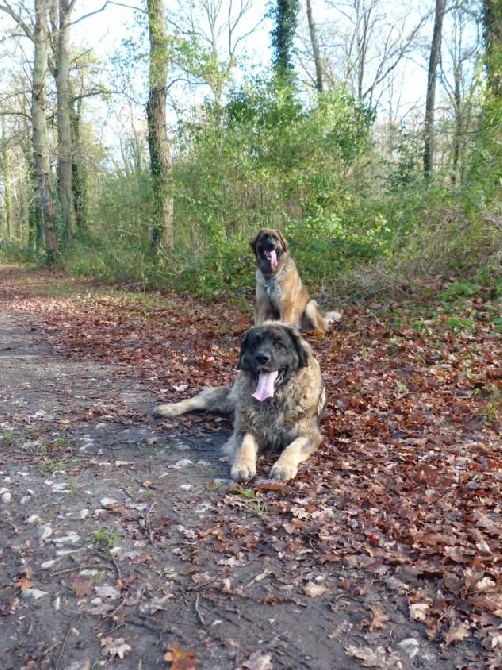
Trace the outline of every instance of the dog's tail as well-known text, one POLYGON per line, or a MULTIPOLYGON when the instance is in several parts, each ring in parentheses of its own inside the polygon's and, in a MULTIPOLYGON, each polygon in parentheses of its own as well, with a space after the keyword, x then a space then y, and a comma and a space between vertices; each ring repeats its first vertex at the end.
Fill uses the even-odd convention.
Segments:
POLYGON ((343 314, 343 312, 337 310, 333 310, 328 312, 324 314, 324 319, 328 328, 335 323, 341 321, 343 314))
POLYGON ((221 386, 223 387, 211 388, 209 387, 204 389, 197 395, 191 398, 175 403, 167 403, 158 405, 154 411, 154 415, 160 417, 175 417, 192 411, 203 410, 214 412, 227 413, 231 413, 234 409, 229 397, 231 386, 221 386))
POLYGON ((315 300, 311 299, 307 304, 305 310, 302 323, 302 328, 306 330, 311 330, 325 332, 331 327, 333 323, 340 321, 342 317, 342 313, 336 310, 324 314, 315 300))

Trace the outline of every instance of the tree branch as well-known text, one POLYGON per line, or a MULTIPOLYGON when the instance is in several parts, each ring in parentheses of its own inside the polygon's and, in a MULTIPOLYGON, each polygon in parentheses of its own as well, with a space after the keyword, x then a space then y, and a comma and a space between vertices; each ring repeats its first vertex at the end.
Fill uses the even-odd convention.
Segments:
POLYGON ((28 38, 33 41, 34 39, 34 35, 32 30, 12 8, 8 2, 4 2, 3 4, 0 4, 0 10, 9 15, 15 22, 23 31, 28 38))

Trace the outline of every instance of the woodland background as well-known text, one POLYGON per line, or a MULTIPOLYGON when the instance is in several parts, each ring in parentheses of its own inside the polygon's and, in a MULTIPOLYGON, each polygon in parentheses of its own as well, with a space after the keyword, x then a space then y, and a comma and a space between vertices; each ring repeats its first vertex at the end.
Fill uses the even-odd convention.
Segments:
POLYGON ((5 628, 4 665, 63 667, 73 660, 86 667, 105 658, 134 669, 150 658, 159 666, 220 653, 227 667, 261 668, 274 650, 274 667, 332 667, 354 667, 354 658, 371 667, 502 668, 501 484, 502 110, 502 0, 465 1, 309 0, 228 0, 121 2, 90 0, 0 0, 0 332, 4 385, 0 385, 3 527, 0 611, 5 628), (155 400, 175 401, 233 378, 240 340, 250 321, 254 265, 247 239, 262 225, 283 228, 307 285, 329 306, 344 305, 344 318, 327 336, 307 335, 321 365, 328 392, 322 447, 292 483, 227 488, 218 477, 215 436, 223 441, 228 426, 211 414, 184 416, 175 424, 154 425, 150 413, 155 400), (84 553, 67 553, 53 571, 44 569, 63 536, 78 537, 84 553), (118 596, 109 609, 93 607, 103 585, 118 596), (186 437, 192 447, 180 462, 176 444, 186 437), (117 504, 103 517, 103 502, 112 492, 117 504), (98 570, 96 578, 81 580, 90 561, 98 570), (28 601, 33 586, 52 595, 28 601), (196 510, 210 502, 205 519, 196 510))
POLYGON ((306 281, 314 290, 350 299, 376 291, 402 289, 433 278, 460 278, 475 285, 500 285, 502 226, 502 0, 441 0, 395 4, 386 0, 270 0, 203 0, 198 3, 151 0, 132 4, 73 0, 0 0, 0 117, 0 261, 20 260, 60 266, 73 274, 139 286, 188 290, 203 296, 244 295, 253 282, 248 239, 262 225, 285 230, 306 281))

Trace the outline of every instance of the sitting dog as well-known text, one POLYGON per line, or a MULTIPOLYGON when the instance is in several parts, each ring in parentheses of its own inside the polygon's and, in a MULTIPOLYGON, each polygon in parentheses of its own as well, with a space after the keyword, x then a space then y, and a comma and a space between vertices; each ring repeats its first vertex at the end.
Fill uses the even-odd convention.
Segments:
POLYGON ((312 330, 320 332, 326 332, 332 322, 340 320, 341 314, 335 311, 323 315, 316 301, 312 300, 299 275, 295 262, 288 252, 288 243, 280 231, 273 229, 262 229, 249 241, 256 258, 256 296, 254 318, 255 325, 260 325, 267 320, 276 319, 284 323, 292 325, 304 330, 312 330))
POLYGON ((236 379, 232 385, 205 389, 195 397, 176 403, 159 405, 155 412, 157 416, 172 417, 196 410, 203 410, 232 413, 234 422, 233 434, 223 449, 232 457, 231 476, 236 482, 247 482, 256 476, 257 455, 263 448, 281 453, 271 470, 270 477, 275 480, 285 481, 295 477, 300 463, 308 459, 321 443, 319 424, 325 404, 325 391, 318 362, 313 355, 310 347, 301 337, 295 328, 279 322, 266 322, 262 325, 249 329, 242 343, 236 379))

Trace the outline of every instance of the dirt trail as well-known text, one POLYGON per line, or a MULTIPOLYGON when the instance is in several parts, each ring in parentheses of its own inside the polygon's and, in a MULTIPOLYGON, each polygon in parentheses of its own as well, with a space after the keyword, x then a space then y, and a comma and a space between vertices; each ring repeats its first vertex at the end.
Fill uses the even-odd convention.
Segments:
POLYGON ((419 622, 409 622, 406 594, 397 580, 378 584, 374 576, 360 574, 356 560, 334 565, 320 561, 318 554, 286 549, 281 557, 265 540, 274 533, 274 518, 266 516, 258 501, 236 496, 235 506, 249 539, 246 552, 233 552, 231 542, 217 551, 213 539, 221 532, 219 501, 229 487, 228 468, 219 451, 227 430, 199 437, 179 436, 174 426, 151 419, 155 398, 137 381, 97 362, 68 360, 50 351, 31 316, 2 312, 0 319, 0 493, 1 517, 0 612, 2 624, 1 670, 41 668, 79 670, 101 667, 132 669, 201 667, 210 670, 258 669, 338 670, 363 667, 452 669, 460 667, 478 668, 473 650, 444 649, 426 640, 419 622))

